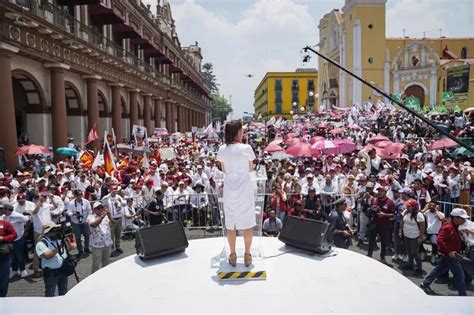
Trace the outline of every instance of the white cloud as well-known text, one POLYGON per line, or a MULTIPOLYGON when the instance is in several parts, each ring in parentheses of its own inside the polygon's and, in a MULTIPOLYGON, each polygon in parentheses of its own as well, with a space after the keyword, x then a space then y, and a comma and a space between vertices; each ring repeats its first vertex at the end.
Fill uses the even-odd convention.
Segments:
POLYGON ((203 50, 204 61, 213 63, 220 87, 221 93, 228 97, 232 94, 232 101, 234 109, 234 117, 240 117, 244 111, 253 112, 253 96, 255 88, 267 71, 293 71, 300 66, 300 49, 306 45, 316 43, 318 34, 317 23, 311 15, 308 5, 298 3, 294 0, 259 0, 252 4, 242 12, 235 12, 239 16, 231 21, 220 16, 194 0, 185 0, 180 4, 172 4, 172 13, 180 40, 183 45, 198 41, 203 50), (244 74, 254 74, 253 78, 247 78, 244 74))
MULTIPOLYGON (((177 30, 182 46, 198 41, 203 50, 204 61, 213 63, 220 87, 221 93, 227 97, 232 96, 235 117, 240 117, 244 111, 253 111, 253 94, 258 83, 268 71, 292 71, 301 65, 300 49, 307 44, 314 44, 318 42, 318 24, 320 19, 333 8, 342 8, 344 0, 255 0, 252 4, 247 0, 179 0, 179 3, 171 1, 172 14, 176 22, 177 30), (253 78, 244 77, 248 73, 255 74, 253 78), (229 10, 235 10, 231 15, 229 10)), ((427 37, 437 37, 441 27, 445 36, 473 36, 474 32, 473 16, 474 0, 389 0, 386 9, 386 36, 391 37, 401 37, 405 28, 408 36, 422 37, 425 31, 427 37)), ((153 11, 157 0, 141 0, 152 5, 153 11)), ((316 67, 318 58, 312 58, 310 66, 316 67)))

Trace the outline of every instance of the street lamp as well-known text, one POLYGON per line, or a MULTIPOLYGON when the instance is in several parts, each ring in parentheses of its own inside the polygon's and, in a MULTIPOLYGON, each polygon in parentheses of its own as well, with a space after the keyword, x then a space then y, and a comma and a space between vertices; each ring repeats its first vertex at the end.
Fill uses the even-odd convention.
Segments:
POLYGON ((292 109, 290 112, 290 115, 293 115, 294 113, 292 109))
POLYGON ((293 102, 292 104, 294 108, 295 107, 298 105, 297 102, 293 102))
POLYGON ((304 112, 305 108, 304 106, 301 106, 300 109, 301 112, 304 112))
POLYGON ((309 94, 310 97, 313 97, 314 96, 314 92, 312 91, 310 91, 309 94))

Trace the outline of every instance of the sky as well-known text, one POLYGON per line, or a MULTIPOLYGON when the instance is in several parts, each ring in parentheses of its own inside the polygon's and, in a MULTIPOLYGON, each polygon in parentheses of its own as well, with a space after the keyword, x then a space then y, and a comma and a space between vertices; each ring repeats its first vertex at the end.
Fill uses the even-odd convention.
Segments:
MULTIPOLYGON (((272 71, 292 71, 302 66, 302 48, 307 45, 316 45, 319 41, 318 23, 321 18, 333 9, 343 7, 345 0, 170 0, 172 13, 181 45, 186 46, 197 41, 202 49, 204 60, 213 64, 221 94, 231 101, 234 111, 230 118, 240 118, 244 112, 253 113, 253 102, 255 89, 266 73, 272 71), (247 74, 254 75, 250 79, 247 74)), ((441 31, 443 36, 452 37, 474 37, 474 0, 388 0, 386 8, 386 37, 401 37, 405 28, 405 36, 416 37, 439 37, 441 31)), ((304 67, 317 68, 317 58, 313 57, 304 67)), ((158 0, 142 0, 143 3, 152 5, 152 12, 155 12, 155 6, 158 0)))

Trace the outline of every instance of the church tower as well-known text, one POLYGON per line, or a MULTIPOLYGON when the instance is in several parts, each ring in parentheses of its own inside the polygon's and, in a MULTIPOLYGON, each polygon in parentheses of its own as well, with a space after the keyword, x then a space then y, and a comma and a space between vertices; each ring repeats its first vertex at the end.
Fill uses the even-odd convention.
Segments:
MULTIPOLYGON (((370 82, 373 82, 384 90, 389 91, 389 87, 384 87, 384 82, 387 70, 385 68, 386 51, 385 34, 385 10, 386 0, 346 0, 343 9, 344 25, 342 37, 343 45, 344 49, 341 63, 358 75, 370 82)), ((344 85, 346 104, 350 106, 355 103, 361 104, 367 101, 375 102, 376 100, 381 99, 380 95, 364 85, 359 81, 350 77, 349 75, 344 75, 342 84, 344 85)))

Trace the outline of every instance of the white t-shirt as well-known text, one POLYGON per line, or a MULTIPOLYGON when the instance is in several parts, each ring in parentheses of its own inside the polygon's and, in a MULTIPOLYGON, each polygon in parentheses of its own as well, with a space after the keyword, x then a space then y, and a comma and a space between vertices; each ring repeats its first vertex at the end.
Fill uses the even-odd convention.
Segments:
POLYGON ((417 238, 420 236, 420 232, 417 221, 418 222, 424 222, 425 220, 423 214, 420 212, 418 212, 416 218, 416 222, 415 220, 411 218, 411 213, 406 213, 403 217, 403 235, 408 238, 415 239, 413 238, 417 238))
MULTIPOLYGON (((100 224, 94 228, 94 227, 90 226, 90 245, 94 248, 102 248, 107 246, 112 245, 113 241, 112 241, 110 225, 110 221, 108 217, 104 217, 104 218, 100 224)), ((100 217, 93 213, 88 217, 87 222, 89 225, 97 220, 100 217)))
POLYGON ((428 211, 424 213, 426 214, 427 224, 426 233, 429 234, 438 234, 440 228, 442 223, 443 222, 439 220, 435 212, 428 211))
MULTIPOLYGON (((37 213, 32 215, 32 220, 34 228, 34 232, 38 233, 42 233, 44 224, 52 222, 51 213, 52 206, 51 205, 47 203, 43 203, 43 204, 39 209, 37 213)), ((30 211, 32 213, 34 209, 30 211)))
POLYGON ((4 219, 12 224, 17 236, 15 240, 16 241, 23 237, 24 233, 24 225, 29 221, 29 217, 23 215, 23 214, 13 211, 10 216, 4 216, 4 219))

